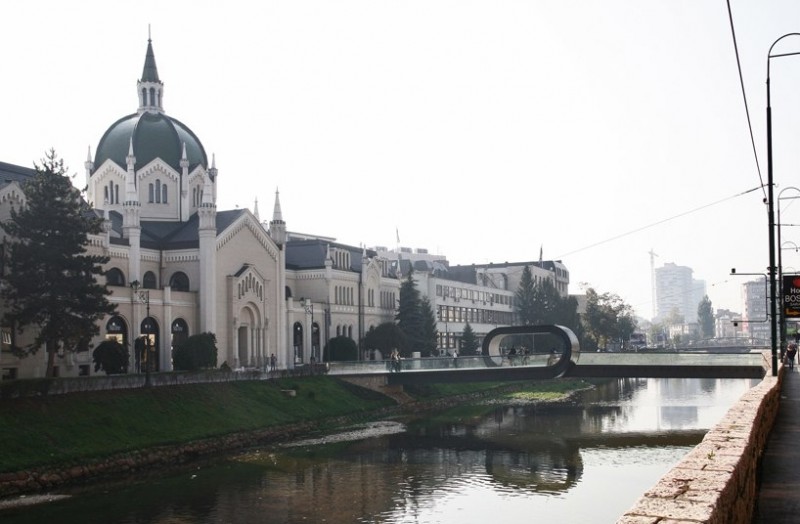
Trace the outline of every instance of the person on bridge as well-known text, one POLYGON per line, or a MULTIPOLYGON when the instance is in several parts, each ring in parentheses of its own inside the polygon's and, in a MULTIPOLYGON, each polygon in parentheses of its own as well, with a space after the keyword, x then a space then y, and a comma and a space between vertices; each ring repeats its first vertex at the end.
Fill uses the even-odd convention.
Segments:
POLYGON ((401 367, 400 356, 398 350, 394 347, 390 356, 391 366, 390 368, 391 372, 401 372, 401 367))

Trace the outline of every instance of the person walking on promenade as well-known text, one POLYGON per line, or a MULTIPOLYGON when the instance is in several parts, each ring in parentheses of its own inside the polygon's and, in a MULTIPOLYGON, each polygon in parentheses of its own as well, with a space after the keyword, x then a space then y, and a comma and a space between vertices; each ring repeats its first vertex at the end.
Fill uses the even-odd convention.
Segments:
POLYGON ((794 360, 797 353, 798 345, 793 342, 788 344, 788 345, 785 357, 785 365, 786 363, 791 370, 794 366, 794 360))

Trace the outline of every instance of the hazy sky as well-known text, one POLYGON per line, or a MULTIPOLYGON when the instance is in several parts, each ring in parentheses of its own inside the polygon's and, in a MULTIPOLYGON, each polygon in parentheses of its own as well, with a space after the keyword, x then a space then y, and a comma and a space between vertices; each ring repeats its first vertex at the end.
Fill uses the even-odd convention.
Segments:
MULTIPOLYGON (((401 245, 446 255, 452 264, 538 260, 541 246, 545 259, 561 259, 571 272, 570 293, 580 293, 584 283, 601 292, 616 292, 644 316, 651 317, 651 249, 657 268, 668 261, 693 268, 695 278, 705 280, 714 307, 742 311, 740 285, 749 277, 729 275, 733 266, 740 273, 765 273, 768 265, 768 215, 747 123, 727 6, 723 0, 317 1, 5 1, 1 3, 0 160, 30 167, 52 146, 84 185, 84 161, 111 123, 137 109, 136 80, 141 76, 150 25, 159 74, 165 85, 164 108, 196 133, 219 168, 218 209, 252 206, 257 196, 262 219, 270 218, 277 188, 289 230, 331 236, 348 244, 395 247, 398 232, 401 245)), ((767 180, 765 107, 768 48, 780 35, 800 30, 800 1, 730 0, 762 179, 767 180)), ((771 60, 776 192, 800 184, 800 62, 800 56, 771 60)), ((800 201, 781 199, 781 222, 800 224, 800 201)), ((781 233, 787 247, 800 243, 800 228, 786 226, 781 233)), ((784 268, 800 270, 800 253, 783 250, 784 268)), ((789 37, 775 52, 800 51, 800 37, 789 37)), ((800 190, 789 189, 782 197, 800 196, 800 190)))

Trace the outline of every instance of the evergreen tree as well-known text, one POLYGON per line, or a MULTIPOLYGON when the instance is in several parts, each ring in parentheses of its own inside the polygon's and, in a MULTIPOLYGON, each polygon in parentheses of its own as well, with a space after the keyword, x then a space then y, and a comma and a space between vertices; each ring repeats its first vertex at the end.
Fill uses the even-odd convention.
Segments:
POLYGON ((531 315, 529 317, 534 321, 530 322, 537 325, 559 324, 559 317, 562 298, 556 289, 551 279, 547 278, 541 280, 533 286, 531 315))
POLYGON ((35 165, 36 173, 23 187, 26 201, 21 209, 12 209, 10 220, 0 223, 0 227, 6 235, 7 269, 2 277, 4 285, 0 294, 7 304, 3 322, 21 334, 29 328, 36 334, 32 342, 25 346, 15 345, 14 350, 20 356, 34 355, 43 345, 48 355, 46 376, 53 377, 54 357, 59 350, 69 352, 88 350, 91 338, 99 332, 98 321, 116 310, 106 297, 110 294, 104 282, 100 284, 95 277, 103 275, 102 265, 109 261, 109 257, 86 254, 90 234, 101 233, 102 220, 85 205, 78 190, 73 187, 62 159, 51 149, 42 160, 42 166, 35 165))
POLYGON ((427 296, 422 296, 419 307, 422 322, 421 343, 420 349, 422 356, 431 356, 436 352, 437 342, 437 333, 438 335, 436 316, 434 312, 432 304, 427 296))
POLYGON ((515 307, 517 314, 518 321, 520 325, 534 325, 536 322, 536 293, 534 289, 534 283, 531 270, 529 266, 525 264, 521 277, 519 286, 515 294, 515 307))
POLYGON ((398 310, 396 317, 397 324, 401 331, 403 332, 406 344, 402 347, 398 347, 400 354, 406 358, 410 358, 413 351, 421 351, 426 346, 424 328, 424 318, 422 314, 420 293, 415 286, 412 269, 400 286, 398 310))
POLYGON ((461 340, 461 352, 464 355, 479 355, 481 352, 477 337, 474 332, 470 324, 467 322, 462 333, 461 340))
POLYGON ((705 338, 713 338, 715 335, 715 321, 713 311, 712 304, 708 296, 706 294, 698 305, 698 318, 702 336, 705 338))

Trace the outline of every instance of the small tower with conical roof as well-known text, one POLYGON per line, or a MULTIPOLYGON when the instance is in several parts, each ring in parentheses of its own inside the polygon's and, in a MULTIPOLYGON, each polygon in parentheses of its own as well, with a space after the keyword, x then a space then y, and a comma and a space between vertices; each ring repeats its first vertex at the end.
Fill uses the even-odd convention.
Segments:
POLYGON ((274 210, 273 211, 273 217, 270 223, 270 228, 269 230, 270 236, 282 250, 287 240, 287 234, 286 225, 282 217, 282 214, 279 197, 279 192, 276 187, 274 210))
POLYGON ((139 106, 138 113, 141 114, 145 112, 158 113, 163 113, 163 108, 162 104, 164 87, 159 78, 150 35, 148 35, 148 43, 145 62, 141 78, 137 84, 139 96, 139 106))
POLYGON ((216 332, 216 284, 215 280, 216 270, 216 206, 213 196, 213 190, 210 177, 205 174, 202 198, 198 211, 199 227, 198 225, 200 274, 200 327, 203 332, 216 332))
POLYGON ((137 193, 135 179, 135 168, 136 158, 133 151, 133 143, 131 138, 128 154, 126 160, 127 168, 125 178, 125 194, 123 204, 123 236, 128 239, 130 247, 130 251, 128 259, 130 281, 140 280, 140 253, 141 225, 140 221, 141 217, 141 204, 137 193))

